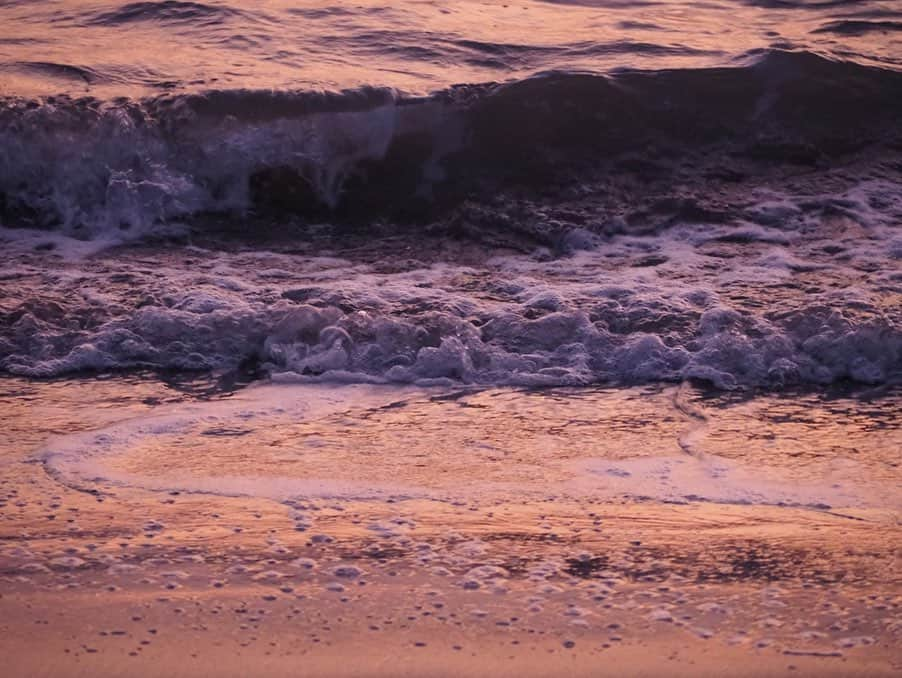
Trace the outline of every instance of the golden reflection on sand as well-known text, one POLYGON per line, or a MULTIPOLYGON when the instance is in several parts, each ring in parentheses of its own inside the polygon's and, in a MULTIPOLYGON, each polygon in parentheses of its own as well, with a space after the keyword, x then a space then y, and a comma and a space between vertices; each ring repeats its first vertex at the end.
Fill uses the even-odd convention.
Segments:
MULTIPOLYGON (((899 514, 890 495, 862 492, 869 505, 797 506, 607 496, 568 484, 582 453, 618 466, 647 459, 660 447, 689 458, 712 457, 713 444, 735 463, 769 465, 803 487, 824 471, 817 454, 835 460, 854 446, 864 461, 853 470, 858 489, 878 488, 889 479, 898 488, 898 470, 886 448, 898 439, 897 399, 768 398, 715 404, 700 393, 684 389, 460 392, 441 396, 401 389, 387 406, 356 393, 343 409, 305 422, 288 417, 292 404, 285 396, 268 415, 249 414, 263 399, 254 389, 208 403, 148 380, 116 377, 105 381, 45 383, 5 380, 0 401, 13 442, 2 446, 0 647, 18 675, 247 675, 295 675, 300 666, 319 675, 546 675, 566 664, 573 675, 715 675, 727 665, 735 675, 892 675, 899 667, 899 514), (128 469, 130 485, 66 474, 81 466, 33 461, 42 448, 64 450, 70 435, 44 442, 48 429, 64 434, 99 429, 78 441, 115 440, 120 419, 140 434, 124 454, 97 455, 95 470, 128 469), (325 492, 272 497, 216 492, 225 474, 266 475, 257 490, 280 478, 332 479, 325 492), (429 490, 420 496, 365 496, 358 488, 383 482, 429 490), (192 412, 195 419, 170 441, 160 423, 166 411, 192 412), (194 491, 153 489, 153 478, 190 485, 205 478, 211 485, 194 491), (212 413, 240 413, 226 429, 212 413), (803 447, 811 458, 796 468, 788 463, 803 447), (353 479, 358 485, 343 494, 339 479, 353 479)), ((602 474, 628 487, 638 476, 602 474)))

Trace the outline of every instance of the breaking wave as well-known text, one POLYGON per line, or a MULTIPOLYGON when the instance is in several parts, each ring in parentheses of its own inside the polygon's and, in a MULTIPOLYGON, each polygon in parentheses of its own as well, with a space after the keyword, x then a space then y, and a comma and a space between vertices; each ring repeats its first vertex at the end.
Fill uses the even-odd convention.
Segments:
MULTIPOLYGON (((770 51, 752 54, 734 67, 653 71, 626 71, 611 75, 553 72, 514 82, 456 86, 427 97, 409 97, 388 89, 368 88, 335 93, 233 90, 169 95, 139 100, 50 97, 35 101, 8 97, 0 105, 0 222, 9 227, 54 228, 83 238, 120 230, 152 230, 156 225, 205 213, 281 209, 320 219, 426 218, 465 199, 489 195, 512 186, 550 187, 579 171, 603 168, 615 158, 657 163, 701 149, 717 149, 721 155, 766 167, 776 164, 811 165, 869 147, 899 147, 902 112, 902 73, 827 59, 811 53, 770 51)), ((161 3, 158 12, 200 12, 195 3, 161 3)), ((126 15, 144 2, 122 8, 126 15)))

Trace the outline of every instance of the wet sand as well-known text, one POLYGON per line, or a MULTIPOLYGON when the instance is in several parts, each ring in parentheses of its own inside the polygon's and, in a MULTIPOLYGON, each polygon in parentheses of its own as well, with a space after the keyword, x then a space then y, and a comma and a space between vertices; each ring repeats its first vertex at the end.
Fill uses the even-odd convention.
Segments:
POLYGON ((714 399, 686 387, 581 391, 392 392, 336 389, 330 412, 301 403, 316 387, 245 391, 206 399, 149 378, 120 376, 103 380, 3 381, 0 401, 6 425, 0 463, 0 654, 14 676, 463 675, 899 675, 902 589, 898 563, 900 536, 898 396, 714 399), (160 427, 176 413, 189 414, 178 426, 160 427), (229 484, 244 470, 253 483, 229 484), (699 493, 707 477, 710 497, 699 493))

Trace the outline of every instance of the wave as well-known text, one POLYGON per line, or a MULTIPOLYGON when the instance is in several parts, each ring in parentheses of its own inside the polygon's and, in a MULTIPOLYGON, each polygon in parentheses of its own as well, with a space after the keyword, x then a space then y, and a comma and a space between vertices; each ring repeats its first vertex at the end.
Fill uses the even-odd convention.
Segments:
POLYGON ((855 20, 841 20, 828 23, 812 31, 814 33, 830 33, 851 36, 858 36, 876 32, 881 33, 897 32, 902 31, 902 22, 898 21, 877 21, 855 20))
POLYGON ((5 66, 5 69, 32 73, 57 79, 76 81, 81 81, 90 84, 103 78, 95 69, 68 64, 61 64, 53 62, 16 62, 5 66))
POLYGON ((160 2, 137 2, 125 4, 113 11, 101 13, 86 22, 95 25, 119 25, 145 21, 189 23, 200 26, 216 23, 232 18, 248 18, 246 14, 233 8, 195 2, 175 0, 164 0, 160 2))
POLYGON ((865 0, 740 0, 741 4, 769 9, 794 10, 807 10, 814 11, 826 9, 841 8, 853 8, 858 5, 863 4, 865 0))
POLYGON ((430 218, 437 210, 514 186, 546 187, 584 170, 609 166, 613 159, 627 157, 640 164, 714 148, 725 157, 747 158, 761 166, 816 163, 875 145, 898 145, 902 118, 902 76, 900 72, 827 59, 811 53, 772 51, 753 53, 736 67, 653 71, 628 71, 612 74, 550 72, 515 82, 456 86, 422 98, 376 87, 334 93, 236 90, 167 95, 139 100, 50 97, 38 100, 7 98, 0 103, 0 220, 4 225, 55 228, 84 237, 124 229, 151 229, 157 224, 212 212, 280 208, 320 219, 430 218))
POLYGON ((553 295, 522 296, 521 301, 499 309, 470 298, 447 297, 439 301, 412 298, 404 308, 389 309, 393 291, 380 300, 377 291, 350 294, 345 290, 312 287, 285 290, 278 300, 266 303, 221 291, 170 292, 164 305, 147 304, 104 320, 96 307, 77 308, 79 301, 31 301, 1 315, 5 329, 0 335, 0 371, 31 377, 48 377, 81 372, 136 368, 184 370, 242 370, 271 375, 276 381, 553 386, 702 379, 720 388, 781 388, 793 384, 826 384, 846 380, 873 385, 902 382, 902 329, 879 309, 831 308, 816 300, 798 309, 750 316, 726 305, 707 303, 696 293, 650 296, 599 285, 594 303, 583 309, 554 300, 553 295))

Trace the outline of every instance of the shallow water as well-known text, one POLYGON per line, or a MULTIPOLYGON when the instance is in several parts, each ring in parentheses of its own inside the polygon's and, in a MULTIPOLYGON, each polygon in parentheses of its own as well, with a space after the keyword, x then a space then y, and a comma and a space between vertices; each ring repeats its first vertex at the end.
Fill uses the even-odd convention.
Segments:
POLYGON ((523 501, 577 499, 600 501, 652 499, 660 501, 809 506, 827 511, 832 505, 898 510, 899 395, 887 394, 871 404, 854 397, 827 397, 811 394, 720 404, 714 398, 702 402, 692 388, 489 390, 410 389, 391 387, 255 387, 223 402, 155 408, 154 416, 134 418, 81 436, 54 439, 40 455, 56 479, 77 484, 102 482, 161 491, 191 491, 258 496, 283 501, 315 498, 376 499, 417 499, 457 502, 523 501))
MULTIPOLYGON (((895 250, 898 229, 890 214, 864 227, 850 219, 811 219, 774 194, 788 214, 779 225, 677 223, 657 233, 598 236, 584 230, 575 235, 586 249, 557 252, 532 244, 529 255, 489 243, 413 233, 386 238, 361 234, 343 245, 293 226, 284 241, 255 245, 208 243, 118 249, 74 258, 66 253, 73 241, 42 233, 9 232, 0 306, 6 321, 0 329, 0 366, 10 373, 41 377, 91 370, 143 367, 270 375, 281 381, 549 386, 674 381, 697 377, 725 389, 855 381, 873 385, 897 383, 902 371, 902 335, 899 328, 902 291, 895 250)), ((877 195, 898 186, 877 182, 854 189, 877 195)), ((522 215, 526 220, 551 218, 541 211, 522 215)))

